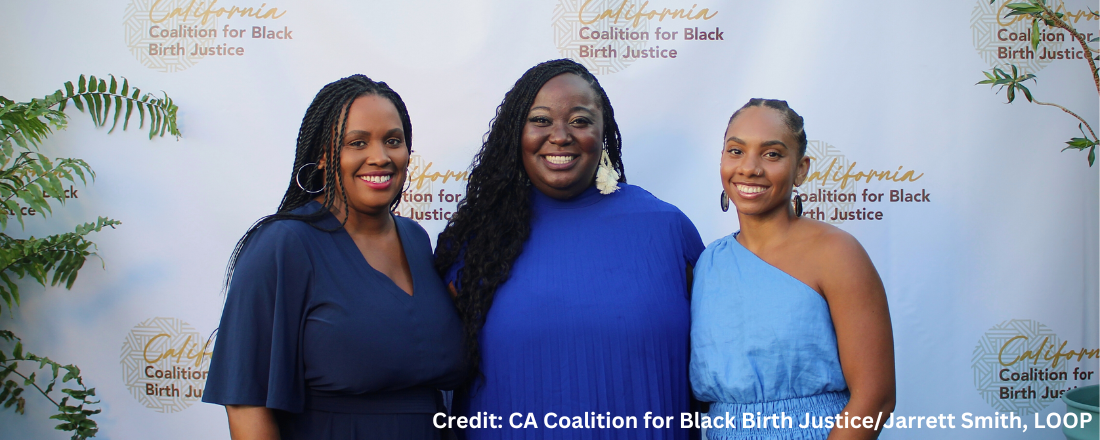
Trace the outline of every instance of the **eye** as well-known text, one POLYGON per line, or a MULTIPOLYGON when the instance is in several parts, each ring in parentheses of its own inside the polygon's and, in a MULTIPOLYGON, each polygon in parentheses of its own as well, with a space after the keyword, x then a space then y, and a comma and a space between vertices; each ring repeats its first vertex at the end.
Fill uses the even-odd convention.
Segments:
POLYGON ((386 145, 393 146, 400 146, 404 144, 404 140, 400 138, 391 138, 386 140, 386 145))
POLYGON ((734 147, 728 147, 726 150, 727 153, 736 156, 743 154, 741 149, 734 147))
POLYGON ((362 148, 364 148, 369 144, 365 141, 360 139, 356 139, 348 143, 348 146, 361 149, 362 148))
POLYGON ((539 126, 548 126, 552 124, 552 122, 549 117, 543 116, 532 116, 528 118, 528 122, 532 123, 539 126))
POLYGON ((592 120, 586 117, 578 117, 571 121, 571 125, 578 126, 587 126, 593 124, 592 120))
POLYGON ((766 153, 763 155, 767 158, 772 159, 778 159, 784 157, 778 152, 774 151, 770 151, 766 153))

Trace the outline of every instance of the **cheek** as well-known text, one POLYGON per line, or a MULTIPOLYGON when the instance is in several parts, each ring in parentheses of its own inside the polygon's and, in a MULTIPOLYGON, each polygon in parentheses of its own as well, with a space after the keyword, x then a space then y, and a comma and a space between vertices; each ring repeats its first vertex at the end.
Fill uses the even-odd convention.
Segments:
POLYGON ((735 173, 736 165, 735 161, 726 155, 724 153, 720 165, 720 173, 723 181, 728 181, 732 178, 735 173))

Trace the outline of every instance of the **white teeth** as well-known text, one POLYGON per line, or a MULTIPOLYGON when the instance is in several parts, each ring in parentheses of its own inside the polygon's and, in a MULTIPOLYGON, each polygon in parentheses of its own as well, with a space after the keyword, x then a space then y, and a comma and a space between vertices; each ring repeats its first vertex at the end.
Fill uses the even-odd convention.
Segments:
POLYGON ((564 164, 568 163, 573 160, 576 156, 549 155, 550 156, 545 156, 547 161, 553 164, 564 164))
POLYGON ((361 179, 369 183, 384 183, 390 181, 393 175, 369 175, 367 176, 360 176, 361 179))
POLYGON ((756 194, 765 191, 766 187, 743 185, 736 185, 738 191, 743 193, 750 194, 756 194))

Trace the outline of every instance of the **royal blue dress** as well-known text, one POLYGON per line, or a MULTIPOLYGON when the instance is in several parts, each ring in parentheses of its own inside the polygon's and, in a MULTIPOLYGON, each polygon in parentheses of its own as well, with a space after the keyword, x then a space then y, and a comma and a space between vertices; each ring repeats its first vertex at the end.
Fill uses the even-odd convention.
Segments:
MULTIPOLYGON (((442 434, 432 425, 432 415, 441 409, 441 389, 452 389, 464 379, 461 323, 448 293, 433 268, 430 241, 424 230, 411 220, 395 216, 396 226, 413 278, 413 296, 406 293, 385 275, 370 266, 350 236, 330 213, 316 225, 335 232, 326 232, 299 220, 277 220, 259 227, 240 253, 226 300, 203 399, 209 403, 263 406, 274 409, 282 439, 437 439, 442 434)), ((323 209, 319 203, 312 202, 292 212, 305 215, 323 209)))
MULTIPOLYGON (((480 337, 482 374, 467 395, 456 395, 456 410, 471 416, 483 413, 503 417, 501 429, 465 429, 467 439, 687 439, 689 431, 679 428, 680 413, 689 411, 688 355, 689 315, 687 272, 704 248, 696 228, 682 212, 638 187, 620 183, 621 190, 604 196, 593 186, 571 200, 559 201, 532 189, 532 230, 506 281, 497 290, 480 337), (669 426, 645 429, 647 411, 651 417, 673 417, 669 426), (627 417, 633 417, 638 428, 626 428, 627 417), (600 429, 598 417, 613 418, 600 429), (624 425, 617 430, 613 425, 616 416, 624 425), (537 428, 526 425, 530 413, 537 428), (564 429, 561 417, 568 417, 564 429)), ((453 267, 449 278, 461 277, 460 269, 453 267)))
POLYGON ((834 326, 826 300, 812 288, 759 258, 738 242, 735 234, 715 241, 704 251, 696 265, 691 308, 691 382, 694 393, 700 401, 713 402, 708 415, 725 423, 727 415, 734 419, 734 428, 707 429, 707 439, 825 440, 830 431, 822 418, 839 415, 849 399, 849 393, 840 363, 834 326), (768 424, 765 429, 754 416, 754 427, 744 426, 744 412, 765 417, 777 415, 778 428, 768 424))

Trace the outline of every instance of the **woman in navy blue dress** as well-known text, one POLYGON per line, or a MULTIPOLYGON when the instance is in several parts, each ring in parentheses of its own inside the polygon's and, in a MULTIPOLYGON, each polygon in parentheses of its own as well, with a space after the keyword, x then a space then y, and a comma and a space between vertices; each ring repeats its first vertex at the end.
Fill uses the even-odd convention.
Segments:
POLYGON ((358 74, 324 86, 303 117, 290 185, 276 214, 262 218, 239 242, 229 263, 228 292, 203 401, 225 405, 233 439, 437 439, 442 435, 431 420, 442 408, 441 389, 452 389, 463 380, 461 323, 442 282, 433 269, 430 243, 425 231, 412 221, 392 215, 405 181, 411 148, 411 122, 402 99, 385 84, 358 74))
POLYGON ((456 412, 469 416, 494 415, 502 429, 466 428, 463 434, 469 439, 514 438, 685 439, 690 434, 679 426, 680 413, 689 411, 688 360, 689 307, 687 274, 704 247, 695 228, 683 213, 638 187, 626 184, 620 150, 621 139, 610 102, 596 79, 582 66, 568 59, 543 63, 527 71, 506 95, 472 169, 466 197, 438 240, 436 266, 455 289, 456 302, 463 320, 472 383, 456 396, 456 412))

